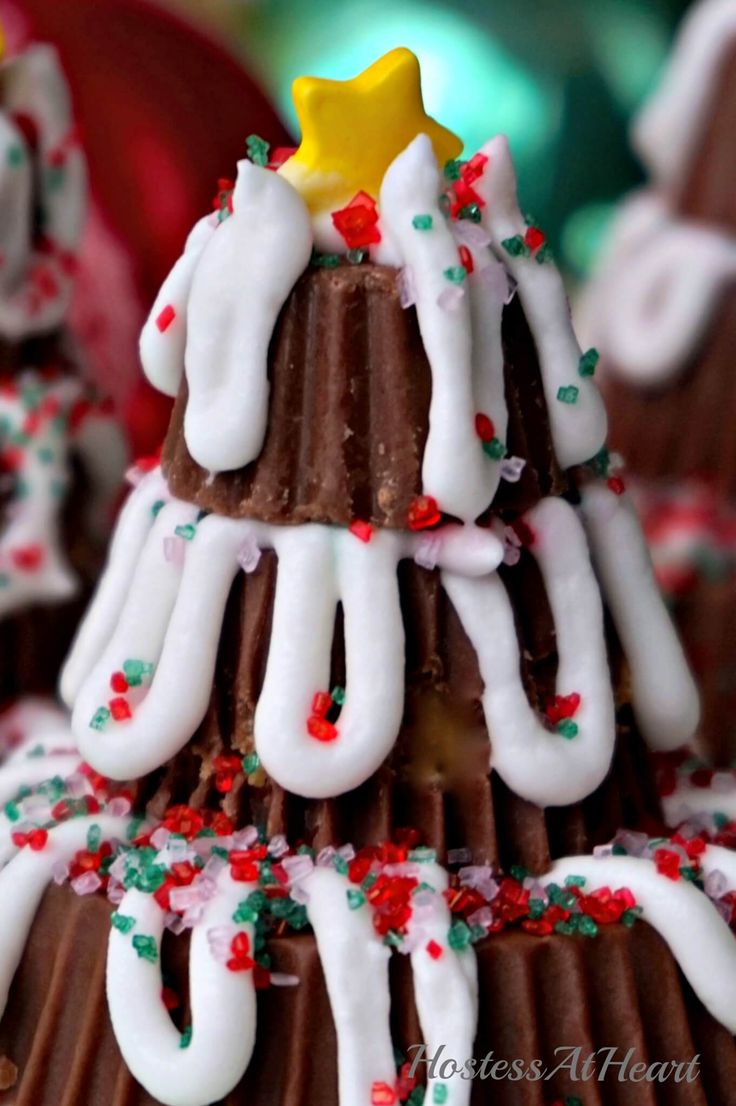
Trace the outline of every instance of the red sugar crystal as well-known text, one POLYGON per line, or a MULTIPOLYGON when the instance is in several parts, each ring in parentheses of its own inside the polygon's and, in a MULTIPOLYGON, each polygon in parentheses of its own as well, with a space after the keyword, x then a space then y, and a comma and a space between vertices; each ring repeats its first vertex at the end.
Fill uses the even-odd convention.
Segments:
POLYGON ((129 720, 132 716, 130 706, 125 698, 117 697, 109 701, 108 705, 112 716, 114 720, 119 722, 129 720))
POLYGON ((313 714, 308 720, 307 725, 308 734, 317 740, 324 742, 331 742, 338 738, 338 731, 335 725, 324 718, 313 714))
POLYGON ((156 325, 160 332, 163 333, 167 331, 174 321, 176 317, 176 312, 173 306, 169 304, 165 306, 156 319, 156 325))
POLYGON ((360 520, 355 520, 350 524, 349 529, 352 534, 364 543, 368 543, 372 536, 374 527, 368 522, 360 520))
POLYGON ((544 234, 538 227, 531 226, 527 230, 524 236, 524 241, 531 251, 535 251, 541 247, 545 242, 546 239, 544 234))
POLYGON ((320 718, 324 718, 333 703, 331 695, 327 692, 319 691, 314 696, 312 703, 312 714, 320 718))
POLYGON ((442 955, 443 951, 442 947, 434 940, 430 940, 427 945, 426 949, 431 958, 435 960, 439 959, 442 955))
POLYGON ((129 690, 129 685, 127 679, 122 671, 118 671, 113 673, 110 679, 110 688, 117 693, 124 693, 129 690))
POLYGON ((332 222, 345 241, 349 249, 358 249, 381 241, 381 235, 377 226, 378 214, 375 202, 371 196, 361 190, 346 207, 332 213, 332 222))
POLYGON ((434 497, 422 495, 414 498, 409 508, 407 522, 409 529, 416 531, 433 526, 440 520, 441 516, 437 502, 434 497))

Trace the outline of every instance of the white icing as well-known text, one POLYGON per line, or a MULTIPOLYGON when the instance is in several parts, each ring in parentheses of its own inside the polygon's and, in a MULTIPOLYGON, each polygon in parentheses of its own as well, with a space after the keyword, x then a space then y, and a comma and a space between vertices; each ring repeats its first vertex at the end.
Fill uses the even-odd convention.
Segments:
POLYGON ((516 179, 506 137, 498 136, 487 143, 481 151, 489 160, 474 187, 485 202, 482 212, 482 224, 490 236, 493 249, 508 269, 514 279, 537 350, 555 452, 562 467, 566 468, 587 461, 598 452, 605 442, 607 427, 605 407, 596 386, 590 378, 580 376, 578 370, 581 352, 572 327, 564 286, 557 267, 549 261, 539 264, 534 257, 513 257, 500 245, 503 241, 525 233, 527 229, 518 206, 516 179), (571 405, 557 399, 558 390, 573 385, 578 389, 577 401, 571 405))
MULTIPOLYGON (((604 887, 630 889, 643 912, 642 917, 663 937, 697 996, 714 1017, 732 1032, 736 1032, 736 944, 733 934, 710 900, 690 882, 683 879, 673 880, 657 872, 654 862, 645 858, 614 856, 599 857, 582 856, 565 858, 556 862, 542 882, 553 880, 561 884, 571 874, 586 878, 586 890, 604 887)), ((718 869, 729 851, 718 849, 714 856, 710 846, 704 854, 718 869)))
MULTIPOLYGON (((481 359, 489 344, 486 330, 484 345, 474 359, 470 303, 464 294, 453 310, 441 305, 441 296, 452 287, 444 272, 459 265, 457 246, 439 207, 440 175, 430 139, 421 134, 393 161, 384 178, 380 195, 382 224, 414 276, 417 317, 432 376, 429 430, 423 456, 422 475, 424 493, 434 497, 443 511, 470 522, 490 504, 498 484, 500 463, 486 456, 474 428, 475 415, 480 409, 474 376, 481 377, 492 367, 481 359), (434 223, 429 231, 417 231, 411 223, 416 214, 430 214, 434 223)), ((500 312, 492 311, 487 326, 500 325, 500 312)), ((490 297, 476 293, 476 298, 485 301, 490 297)))
POLYGON ((659 183, 669 188, 676 185, 696 153, 701 128, 714 108, 713 99, 716 83, 736 37, 736 6, 732 0, 702 0, 693 7, 684 20, 674 49, 660 85, 635 122, 632 137, 637 151, 659 183))
POLYGON ((572 508, 562 499, 549 498, 541 501, 526 517, 536 537, 531 549, 541 569, 556 629, 558 658, 557 689, 562 696, 577 692, 582 699, 574 719, 580 732, 569 740, 545 727, 530 704, 521 680, 519 647, 512 606, 503 584, 496 575, 470 580, 449 572, 442 572, 443 584, 476 651, 484 684, 483 705, 492 746, 491 765, 513 791, 540 806, 564 805, 582 800, 602 782, 610 766, 615 736, 614 707, 603 627, 603 614, 598 585, 591 567, 585 536, 572 508))
POLYGON ((330 868, 316 868, 303 883, 308 896, 306 908, 314 933, 329 996, 338 1045, 338 1082, 340 1106, 363 1106, 370 1101, 373 1081, 394 1085, 396 1074, 390 1030, 389 949, 374 930, 370 908, 365 905, 352 911, 348 908, 346 892, 350 885, 346 879, 330 868))
POLYGON ((192 1014, 192 1036, 188 1047, 181 1048, 181 1034, 175 1027, 161 999, 162 982, 160 966, 140 957, 131 942, 134 935, 152 936, 159 951, 165 915, 153 897, 135 889, 128 891, 118 906, 118 914, 137 919, 134 929, 127 934, 111 929, 107 967, 107 994, 113 1029, 122 1054, 132 1074, 154 1098, 168 1106, 201 1106, 224 1098, 242 1078, 252 1054, 256 1024, 256 1002, 252 970, 232 971, 213 954, 207 934, 222 925, 247 934, 253 946, 254 934, 252 924, 233 925, 232 917, 239 903, 255 890, 257 885, 233 881, 227 867, 217 877, 217 893, 205 903, 201 919, 192 929, 189 963, 190 998, 192 1014))
POLYGON ((182 257, 178 260, 162 286, 155 300, 148 319, 143 328, 140 340, 140 351, 141 361, 145 374, 152 386, 164 394, 175 398, 183 375, 187 337, 187 319, 188 303, 195 271, 205 247, 219 225, 216 217, 210 215, 201 219, 193 228, 187 240, 182 257), (169 326, 162 330, 157 322, 166 308, 173 308, 175 315, 169 326))
POLYGON ((684 370, 705 335, 714 312, 729 284, 736 280, 736 240, 720 230, 673 216, 664 197, 644 190, 624 202, 609 238, 598 272, 585 295, 581 308, 581 325, 590 338, 604 350, 610 371, 636 385, 662 385, 684 370))
POLYGON ((411 953, 416 1006, 428 1057, 444 1050, 444 1059, 453 1059, 461 1070, 447 1077, 431 1076, 428 1080, 426 1096, 428 1102, 433 1103, 436 1084, 444 1084, 448 1106, 465 1106, 469 1101, 473 1085, 471 1080, 462 1077, 462 1064, 472 1056, 478 1017, 478 985, 476 956, 472 946, 456 951, 448 947, 447 938, 453 920, 443 894, 449 884, 447 874, 438 864, 422 864, 421 880, 439 892, 426 917, 417 918, 416 910, 409 924, 409 938, 419 926, 423 936, 411 953), (442 949, 442 954, 436 959, 426 949, 431 940, 442 949))
MULTIPOLYGON (((32 155, 21 135, 14 144, 22 160, 1 158, 0 189, 10 205, 1 225, 5 232, 0 239, 0 247, 10 264, 0 283, 0 334, 13 341, 60 326, 69 308, 74 280, 67 259, 77 251, 86 206, 86 165, 74 133, 69 90, 54 48, 36 45, 2 66, 3 109, 6 114, 20 113, 30 116, 38 130, 38 151, 32 155), (32 240, 30 210, 33 181, 38 185, 44 233, 53 246, 50 254, 32 240), (39 288, 38 279, 43 273, 56 287, 48 293, 39 288), (54 167, 54 157, 61 150, 64 164, 60 170, 54 167), (11 226, 11 218, 24 219, 24 225, 11 226)), ((0 154, 4 136, 6 154, 10 137, 7 124, 0 136, 0 154)))
POLYGON ((655 581, 650 556, 635 511, 626 496, 617 496, 601 482, 582 488, 582 515, 602 591, 612 616, 629 665, 634 711, 643 735, 651 747, 660 750, 674 749, 690 740, 697 729, 700 714, 698 692, 671 619, 655 581))
POLYGON ((71 708, 80 688, 113 632, 132 581, 138 560, 153 524, 153 506, 160 501, 167 502, 170 498, 167 486, 158 468, 147 475, 131 493, 120 514, 111 544, 107 565, 102 575, 93 600, 80 626, 61 675, 60 688, 62 699, 71 708))
POLYGON ((103 814, 92 817, 75 818, 50 830, 44 848, 38 852, 24 846, 0 872, 0 1018, 6 1006, 9 988, 21 958, 36 911, 57 864, 65 864, 80 850, 86 848, 87 834, 91 826, 99 826, 104 840, 119 839, 124 841, 128 819, 103 814))

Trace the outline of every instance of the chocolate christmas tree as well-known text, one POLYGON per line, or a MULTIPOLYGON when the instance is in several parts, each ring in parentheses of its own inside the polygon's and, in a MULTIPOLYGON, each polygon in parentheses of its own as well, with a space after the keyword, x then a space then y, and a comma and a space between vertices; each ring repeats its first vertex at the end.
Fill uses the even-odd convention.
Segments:
MULTIPOLYGON (((507 142, 498 137, 465 161, 458 140, 423 112, 416 58, 397 49, 352 82, 298 81, 294 91, 303 131, 298 151, 272 151, 252 135, 235 183, 221 182, 215 213, 199 222, 154 306, 141 343, 148 378, 177 401, 160 469, 144 472, 122 513, 106 570, 61 679, 82 766, 70 773, 50 738, 15 753, 13 788, 35 754, 51 781, 9 798, 1 828, 7 864, 0 874, 0 978, 8 985, 21 963, 0 1031, 0 1048, 15 1065, 17 1102, 203 1105, 210 1102, 360 1106, 488 1101, 488 1083, 465 1076, 486 1054, 553 1069, 557 1047, 634 1049, 642 1061, 681 1064, 680 1082, 586 1084, 585 1102, 727 1102, 732 1074, 736 948, 729 926, 736 869, 733 853, 701 832, 649 839, 663 827, 647 751, 686 743, 697 724, 697 698, 620 479, 608 472, 605 413, 591 377, 596 358, 576 344, 559 275, 542 232, 521 217, 507 142), (40 985, 39 947, 56 950, 51 986, 40 985), (420 1045, 447 1064, 410 1069, 420 1045), (105 977, 110 1019, 101 1010, 110 905, 114 905, 105 977), (694 1053, 702 1054, 702 1078, 682 1081, 694 1053)), ((580 1089, 568 1067, 546 1080, 496 1076, 493 1095, 501 1103, 575 1102, 580 1089)))
POLYGON ((677 620, 702 689, 704 711, 701 744, 708 756, 725 765, 736 755, 736 663, 733 500, 736 489, 734 461, 732 359, 736 297, 736 211, 731 183, 736 165, 736 4, 717 0, 697 4, 684 25, 662 82, 635 125, 633 141, 649 172, 648 186, 624 202, 598 275, 587 294, 582 313, 585 332, 601 351, 611 423, 611 444, 622 453, 631 472, 644 481, 639 492, 660 578, 671 594, 677 620))
POLYGON ((2 525, 0 529, 0 695, 4 699, 19 692, 51 690, 100 564, 125 461, 125 445, 107 404, 100 402, 87 382, 83 365, 65 326, 74 287, 75 256, 83 221, 86 191, 86 168, 73 122, 68 90, 55 53, 50 47, 37 46, 3 63, 0 73, 0 447, 2 478, 2 525))

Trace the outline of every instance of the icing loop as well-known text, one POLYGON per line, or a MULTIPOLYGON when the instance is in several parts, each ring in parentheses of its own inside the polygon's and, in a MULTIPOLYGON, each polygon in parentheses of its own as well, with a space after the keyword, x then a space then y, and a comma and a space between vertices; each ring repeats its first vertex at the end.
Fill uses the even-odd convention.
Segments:
POLYGON ((628 662, 634 710, 643 735, 650 746, 658 750, 674 749, 688 742, 696 731, 700 715, 698 691, 670 616, 655 581, 650 555, 634 509, 625 496, 616 495, 602 483, 593 483, 582 488, 582 516, 603 594, 612 616, 628 662))
MULTIPOLYGON (((132 931, 111 930, 107 967, 107 993, 112 1024, 121 1052, 131 1072, 153 1097, 168 1106, 198 1106, 224 1098, 237 1084, 247 1069, 253 1049, 256 1025, 256 1000, 252 970, 232 971, 213 955, 208 934, 217 927, 234 925, 232 919, 240 900, 245 900, 257 885, 234 881, 226 867, 217 878, 217 893, 205 903, 200 921, 192 929, 190 956, 190 998, 192 1014, 191 1040, 185 1046, 161 999, 162 981, 158 962, 165 915, 153 896, 134 889, 128 891, 118 906, 118 915, 136 920, 132 931), (135 936, 148 938, 145 957, 136 950, 135 936)), ((237 928, 248 936, 251 947, 254 939, 253 925, 242 923, 237 928)))
POLYGON ((614 706, 603 628, 603 614, 598 585, 592 571, 585 536, 572 508, 563 500, 548 497, 525 516, 536 537, 530 549, 541 568, 556 628, 558 663, 557 684, 562 696, 579 695, 579 708, 575 714, 578 734, 569 740, 544 726, 529 703, 520 675, 520 654, 512 606, 501 580, 495 575, 469 580, 447 571, 442 574, 443 584, 476 651, 484 684, 483 705, 492 746, 491 765, 514 792, 540 806, 563 805, 582 800, 602 782, 610 766, 615 736, 614 706))

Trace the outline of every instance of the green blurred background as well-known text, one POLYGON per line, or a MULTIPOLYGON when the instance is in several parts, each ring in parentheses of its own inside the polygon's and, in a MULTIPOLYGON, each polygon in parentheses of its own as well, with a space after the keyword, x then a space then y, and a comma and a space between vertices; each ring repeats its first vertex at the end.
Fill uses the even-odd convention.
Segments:
POLYGON ((169 0, 212 25, 250 65, 296 132, 289 89, 294 77, 306 73, 335 78, 351 77, 395 45, 408 45, 421 59, 427 109, 466 140, 466 150, 472 152, 493 133, 504 132, 509 136, 519 172, 523 205, 545 227, 565 269, 579 278, 587 273, 619 196, 642 180, 642 171, 627 142, 630 118, 655 83, 688 0, 460 0, 451 3, 441 0, 169 0))

